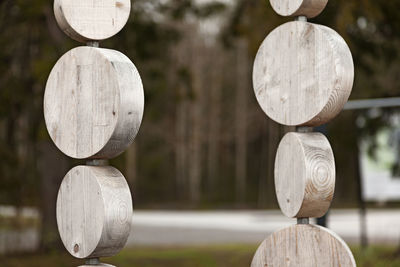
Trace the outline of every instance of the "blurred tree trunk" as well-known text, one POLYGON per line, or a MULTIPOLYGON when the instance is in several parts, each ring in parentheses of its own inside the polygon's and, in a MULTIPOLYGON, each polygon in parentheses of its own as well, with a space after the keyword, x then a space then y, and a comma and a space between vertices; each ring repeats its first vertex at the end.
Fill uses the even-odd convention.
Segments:
POLYGON ((268 163, 269 150, 270 144, 268 138, 269 134, 268 133, 268 124, 267 117, 261 121, 261 134, 260 132, 261 140, 261 150, 260 157, 261 157, 259 170, 258 195, 258 207, 264 207, 268 201, 268 182, 270 178, 269 176, 268 169, 269 164, 268 163))
POLYGON ((40 246, 41 250, 48 251, 55 248, 60 248, 62 247, 59 236, 56 220, 56 201, 59 187, 63 178, 68 171, 68 158, 60 152, 50 141, 44 141, 38 144, 38 148, 40 155, 38 159, 38 167, 41 179, 40 183, 41 199, 40 197, 41 215, 41 241, 40 246))
POLYGON ((359 140, 356 138, 353 151, 353 156, 355 176, 356 180, 357 192, 357 197, 359 209, 360 223, 360 244, 362 249, 366 249, 368 245, 367 228, 367 217, 366 219, 367 211, 366 204, 363 195, 363 191, 362 176, 360 164, 360 157, 359 140))
POLYGON ((186 186, 187 155, 186 133, 187 131, 187 113, 188 115, 187 106, 187 102, 186 97, 184 91, 186 90, 180 85, 179 89, 181 97, 177 104, 176 111, 176 126, 175 124, 176 138, 175 152, 176 158, 175 162, 176 176, 176 187, 178 198, 182 199, 185 198, 186 186))
POLYGON ((190 128, 190 145, 189 178, 189 185, 190 199, 192 203, 197 203, 200 201, 201 193, 201 184, 202 152, 202 133, 204 126, 203 106, 205 98, 205 94, 204 90, 205 86, 204 63, 204 53, 206 53, 205 43, 197 36, 190 39, 192 42, 192 58, 191 62, 192 84, 193 96, 190 103, 191 119, 192 124, 190 128))
POLYGON ((126 154, 125 163, 126 161, 126 177, 128 182, 131 186, 131 187, 135 188, 137 181, 137 145, 135 141, 128 147, 126 154))
POLYGON ((210 76, 210 92, 208 110, 209 111, 208 118, 208 126, 207 130, 208 136, 207 173, 207 192, 212 198, 216 197, 219 171, 218 172, 220 149, 219 150, 220 134, 221 116, 220 112, 222 103, 221 102, 221 98, 223 78, 223 74, 221 70, 225 67, 223 63, 224 56, 226 56, 220 46, 216 45, 211 51, 210 55, 207 59, 207 65, 213 65, 213 68, 208 70, 210 76))
POLYGON ((267 197, 267 206, 269 207, 273 206, 270 204, 276 201, 274 181, 274 171, 275 167, 274 164, 277 150, 280 140, 280 128, 279 124, 272 120, 268 118, 268 139, 269 145, 268 150, 267 173, 268 171, 267 180, 267 186, 266 190, 268 190, 267 197))
POLYGON ((190 148, 189 175, 189 194, 190 200, 194 203, 198 203, 200 199, 201 191, 201 138, 201 117, 202 115, 200 109, 201 107, 197 101, 193 101, 191 107, 192 110, 191 115, 192 124, 191 131, 190 148))
POLYGON ((246 199, 246 188, 247 152, 247 135, 246 131, 247 127, 247 96, 249 88, 249 66, 247 42, 245 39, 238 39, 236 42, 236 93, 235 120, 235 168, 236 190, 236 199, 239 204, 244 204, 246 199))
MULTIPOLYGON (((171 81, 170 81, 176 88, 176 92, 175 121, 175 143, 174 147, 175 161, 175 191, 179 200, 184 200, 188 198, 188 164, 189 158, 188 139, 189 119, 188 121, 189 109, 189 96, 191 89, 191 76, 190 69, 188 66, 191 56, 190 43, 187 36, 179 41, 176 45, 171 48, 171 62, 174 62, 173 66, 168 70, 170 74, 168 76, 171 81)), ((191 32, 190 25, 188 30, 188 25, 174 25, 175 28, 185 36, 191 32)))

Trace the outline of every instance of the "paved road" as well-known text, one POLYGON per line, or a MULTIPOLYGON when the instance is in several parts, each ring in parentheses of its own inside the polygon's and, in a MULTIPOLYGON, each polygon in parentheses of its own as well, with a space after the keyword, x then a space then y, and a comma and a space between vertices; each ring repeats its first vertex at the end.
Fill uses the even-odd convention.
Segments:
MULTIPOLYGON (((259 243, 272 232, 297 222, 293 219, 288 219, 278 211, 215 211, 211 212, 169 211, 135 211, 133 219, 134 230, 128 241, 128 245, 192 245, 232 243, 259 243)), ((370 210, 367 215, 367 226, 369 242, 398 245, 400 240, 400 210, 370 210)), ((330 212, 329 227, 349 243, 354 244, 359 243, 360 223, 360 218, 357 210, 334 210, 330 212)))
MULTIPOLYGON (((168 246, 242 243, 257 244, 274 231, 295 223, 295 219, 288 219, 278 211, 211 211, 205 212, 173 211, 135 211, 133 219, 133 230, 128 241, 129 246, 168 246)), ((371 243, 379 243, 396 245, 400 244, 400 210, 369 210, 367 217, 368 236, 371 243)), ((329 227, 350 244, 356 244, 359 240, 360 221, 357 210, 334 210, 330 212, 329 227)), ((38 247, 39 236, 38 229, 32 228, 20 232, 0 229, 0 254, 9 252, 28 251, 34 250, 38 247)), ((15 208, 0 206, 0 215, 4 217, 13 217, 16 213, 15 208)), ((21 216, 38 218, 39 214, 36 209, 24 208, 21 216)))

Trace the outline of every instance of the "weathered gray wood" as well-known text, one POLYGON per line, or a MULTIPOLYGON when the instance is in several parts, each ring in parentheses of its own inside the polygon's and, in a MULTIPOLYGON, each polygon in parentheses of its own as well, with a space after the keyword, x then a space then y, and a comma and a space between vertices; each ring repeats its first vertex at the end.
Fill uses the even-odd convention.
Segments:
POLYGON ((124 26, 129 18, 131 6, 130 0, 110 0, 106 1, 70 0, 54 0, 54 11, 56 19, 60 27, 67 35, 76 40, 82 42, 86 42, 92 40, 101 40, 106 39, 118 33, 124 26))
POLYGON ((60 235, 64 245, 69 252, 74 256, 78 258, 87 258, 111 256, 119 252, 125 244, 131 230, 132 208, 132 199, 128 185, 122 174, 115 168, 108 166, 77 166, 68 172, 61 184, 57 199, 57 222, 60 235))
POLYGON ((278 202, 282 211, 286 216, 299 218, 308 217, 321 217, 326 213, 330 206, 333 197, 335 185, 335 166, 333 152, 328 141, 325 136, 319 133, 289 133, 284 136, 279 145, 275 161, 275 185, 278 202))
POLYGON ((268 237, 259 247, 253 259, 251 267, 281 267, 283 266, 292 267, 355 267, 356 265, 354 258, 349 248, 343 240, 330 230, 314 225, 295 225, 276 232, 268 237))
POLYGON ((108 159, 114 157, 123 152, 134 139, 139 129, 143 115, 144 103, 144 95, 142 82, 139 74, 133 63, 123 54, 114 50, 90 47, 77 47, 68 52, 60 58, 52 70, 47 82, 44 98, 44 114, 47 128, 51 138, 59 149, 68 156, 81 159, 86 158, 108 159))
POLYGON ((327 4, 328 0, 270 0, 271 5, 276 13, 282 16, 305 16, 309 18, 312 18, 318 15, 323 11, 327 4))
POLYGON ((354 68, 351 53, 345 41, 334 31, 324 26, 305 22, 295 21, 281 25, 270 33, 261 45, 255 60, 253 74, 253 83, 256 96, 261 107, 270 118, 281 124, 292 126, 316 126, 326 123, 337 115, 346 103, 351 92, 354 76, 354 68))

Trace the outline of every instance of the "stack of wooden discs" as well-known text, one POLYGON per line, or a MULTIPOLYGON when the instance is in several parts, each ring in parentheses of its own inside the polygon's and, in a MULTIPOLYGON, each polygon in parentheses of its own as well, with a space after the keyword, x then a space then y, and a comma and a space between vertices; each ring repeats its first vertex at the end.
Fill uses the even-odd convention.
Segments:
POLYGON ((144 105, 144 93, 141 78, 134 64, 123 54, 114 50, 99 48, 98 41, 111 37, 120 31, 127 22, 131 9, 130 0, 103 1, 81 0, 55 0, 54 5, 55 16, 59 25, 68 36, 87 45, 75 48, 63 55, 54 66, 47 81, 44 99, 44 114, 47 128, 52 140, 61 151, 72 158, 87 160, 87 165, 76 167, 69 171, 63 180, 58 193, 57 204, 57 222, 61 238, 66 248, 74 257, 86 259, 86 265, 111 266, 99 262, 99 257, 111 256, 119 252, 125 244, 131 230, 132 209, 132 197, 127 183, 123 175, 114 167, 106 166, 107 160, 121 154, 131 143, 137 134, 142 120, 144 105))
POLYGON ((271 32, 262 43, 255 60, 253 74, 253 82, 255 94, 262 109, 270 118, 283 125, 304 127, 305 131, 288 133, 283 138, 278 148, 275 163, 275 184, 278 203, 283 213, 290 218, 297 218, 298 224, 274 233, 265 240, 258 249, 253 259, 252 266, 302 266, 306 267, 329 266, 356 266, 353 255, 347 245, 336 234, 325 228, 309 224, 309 217, 321 217, 328 211, 333 197, 335 182, 335 166, 333 153, 329 142, 325 136, 319 133, 312 133, 307 127, 319 126, 333 119, 341 110, 347 101, 352 89, 354 76, 354 68, 351 52, 342 37, 333 30, 327 27, 307 22, 307 18, 317 16, 325 7, 328 0, 270 0, 273 9, 282 16, 297 16, 296 20, 282 25, 271 32))

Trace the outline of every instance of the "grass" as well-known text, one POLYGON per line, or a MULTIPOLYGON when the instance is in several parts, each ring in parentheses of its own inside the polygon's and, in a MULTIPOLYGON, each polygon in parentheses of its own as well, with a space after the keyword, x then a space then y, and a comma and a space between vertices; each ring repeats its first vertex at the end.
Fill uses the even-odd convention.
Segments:
POLYGON ((352 250, 356 260, 357 266, 364 267, 396 267, 400 266, 400 254, 396 248, 390 247, 377 246, 373 246, 363 250, 359 248, 352 248, 352 250))
MULTIPOLYGON (((146 247, 130 248, 124 249, 121 253, 114 257, 102 260, 105 262, 121 267, 136 267, 157 267, 166 266, 181 267, 185 266, 196 267, 210 267, 219 266, 224 267, 245 266, 249 266, 253 255, 256 249, 255 245, 223 245, 219 246, 161 248, 146 247)), ((75 259, 64 253, 55 252, 47 254, 17 255, 6 257, 0 257, 1 266, 10 267, 45 267, 49 266, 66 267, 75 267, 83 264, 83 261, 75 259)), ((390 247, 381 247, 373 246, 364 251, 354 247, 353 251, 357 262, 357 266, 362 267, 400 267, 400 257, 395 255, 396 248, 390 247)))

